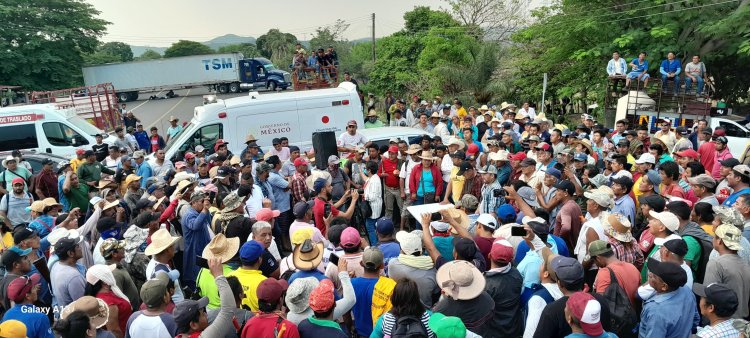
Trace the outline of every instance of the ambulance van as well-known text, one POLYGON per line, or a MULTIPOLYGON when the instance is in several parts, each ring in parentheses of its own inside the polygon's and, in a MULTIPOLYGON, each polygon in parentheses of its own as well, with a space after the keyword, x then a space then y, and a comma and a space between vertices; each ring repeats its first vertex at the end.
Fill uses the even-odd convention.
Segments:
MULTIPOLYGON (((29 150, 41 153, 51 153, 69 158, 75 157, 75 151, 79 148, 90 149, 95 142, 95 134, 105 133, 76 114, 74 109, 60 109, 51 104, 37 104, 8 107, 0 109, 0 151, 29 150)), ((115 137, 110 135, 103 142, 110 144, 114 143, 115 137)))
POLYGON ((182 160, 186 152, 193 151, 197 145, 202 145, 208 154, 213 153, 216 142, 221 139, 228 143, 228 149, 233 153, 238 155, 246 148, 245 139, 248 134, 252 134, 258 139, 257 143, 264 151, 268 151, 274 138, 288 137, 290 145, 298 145, 303 152, 312 148, 312 134, 316 132, 334 131, 337 137, 346 130, 347 121, 354 120, 363 128, 363 109, 355 85, 350 82, 343 82, 336 88, 259 95, 256 91, 246 96, 220 100, 195 108, 193 118, 180 134, 170 140, 166 149, 166 158, 176 162, 182 160))

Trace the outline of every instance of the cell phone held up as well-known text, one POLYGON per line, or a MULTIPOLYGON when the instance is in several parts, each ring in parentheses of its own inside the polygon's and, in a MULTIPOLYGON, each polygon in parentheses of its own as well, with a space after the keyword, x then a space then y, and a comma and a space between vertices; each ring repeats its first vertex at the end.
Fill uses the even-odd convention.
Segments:
POLYGON ((522 226, 514 226, 512 227, 511 228, 511 236, 514 236, 523 237, 527 235, 527 233, 526 229, 522 226))
POLYGON ((327 217, 325 218, 330 217, 331 213, 331 207, 330 203, 326 203, 324 206, 324 216, 327 217))
POLYGON ((209 269, 208 260, 200 256, 196 256, 196 265, 200 267, 201 268, 209 269))
POLYGON ((333 264, 334 266, 338 266, 339 261, 339 257, 335 254, 331 253, 330 257, 329 255, 329 260, 330 264, 333 264))

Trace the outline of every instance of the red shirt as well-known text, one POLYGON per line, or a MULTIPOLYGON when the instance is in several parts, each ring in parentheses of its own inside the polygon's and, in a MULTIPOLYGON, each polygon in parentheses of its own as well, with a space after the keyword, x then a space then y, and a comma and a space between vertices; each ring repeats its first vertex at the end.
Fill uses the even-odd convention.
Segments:
POLYGON ((296 325, 288 320, 284 319, 279 322, 280 315, 273 313, 265 313, 259 312, 247 322, 242 331, 241 338, 271 337, 276 338, 299 338, 300 336, 296 325))
POLYGON ((112 306, 116 306, 118 310, 118 323, 123 333, 126 332, 127 321, 132 313, 132 308, 130 303, 119 297, 110 291, 111 292, 101 292, 96 295, 96 298, 102 299, 107 305, 112 306))
POLYGON ((385 177, 381 176, 379 177, 384 178, 385 186, 391 188, 400 188, 399 179, 398 160, 392 161, 388 158, 386 158, 381 161, 381 164, 379 170, 379 175, 385 174, 385 177), (396 172, 394 175, 394 171, 396 172))
POLYGON ((715 161, 716 153, 715 142, 705 142, 698 148, 698 152, 700 161, 704 168, 707 173, 712 173, 715 161))
POLYGON ((686 199, 684 190, 681 188, 677 182, 673 182, 671 185, 667 186, 666 187, 663 183, 660 187, 660 194, 663 196, 671 196, 678 197, 684 199, 686 199))
MULTIPOLYGON (((320 198, 315 198, 314 203, 313 210, 315 225, 320 231, 323 236, 326 236, 325 217, 325 204, 330 204, 330 203, 320 198)), ((331 204, 331 212, 334 217, 338 216, 340 211, 335 207, 331 204)))

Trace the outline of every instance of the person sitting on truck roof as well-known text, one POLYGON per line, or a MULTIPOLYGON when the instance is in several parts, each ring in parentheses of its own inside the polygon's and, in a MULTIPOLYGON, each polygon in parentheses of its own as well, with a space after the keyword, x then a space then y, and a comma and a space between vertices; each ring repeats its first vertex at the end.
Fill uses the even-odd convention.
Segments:
POLYGON ((649 64, 645 57, 647 56, 647 52, 641 52, 638 57, 638 58, 633 59, 628 66, 632 67, 632 71, 627 74, 625 87, 629 89, 631 80, 636 79, 644 82, 643 88, 647 87, 650 76, 648 73, 649 64))

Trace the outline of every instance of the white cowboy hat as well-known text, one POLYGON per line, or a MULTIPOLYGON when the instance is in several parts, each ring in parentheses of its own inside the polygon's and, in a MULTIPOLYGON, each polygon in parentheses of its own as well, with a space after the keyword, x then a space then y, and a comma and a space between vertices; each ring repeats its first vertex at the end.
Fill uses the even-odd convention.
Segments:
POLYGON ((155 255, 165 250, 176 243, 181 237, 179 236, 171 236, 168 230, 163 228, 156 231, 151 237, 151 244, 148 245, 144 251, 144 255, 150 256, 155 255))
POLYGON ((206 259, 216 258, 220 258, 222 263, 225 263, 234 257, 238 251, 240 246, 239 237, 227 238, 223 233, 219 233, 214 237, 204 249, 201 256, 206 259))

